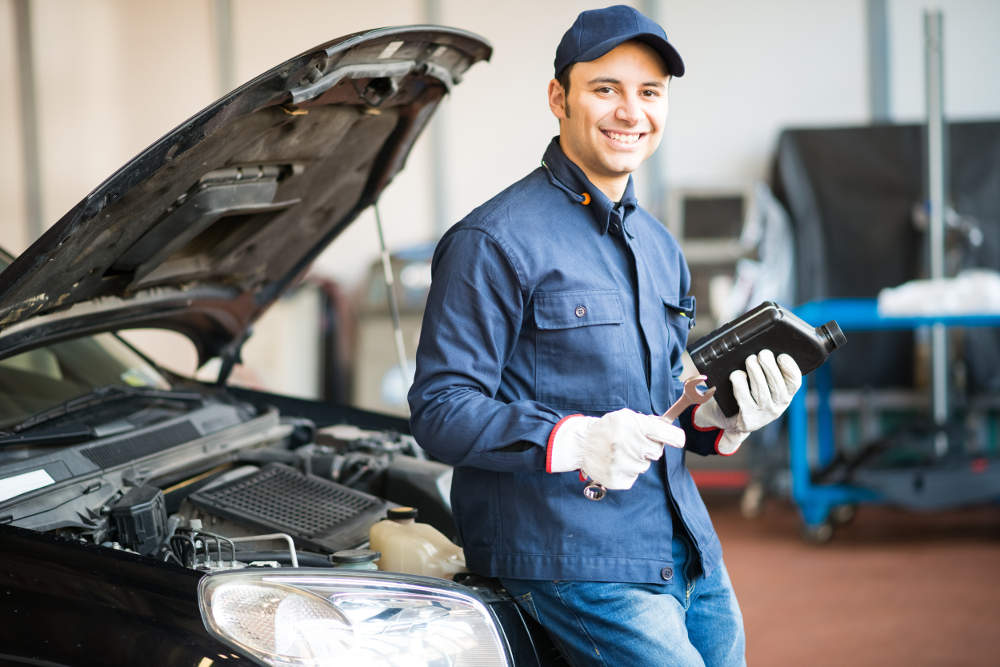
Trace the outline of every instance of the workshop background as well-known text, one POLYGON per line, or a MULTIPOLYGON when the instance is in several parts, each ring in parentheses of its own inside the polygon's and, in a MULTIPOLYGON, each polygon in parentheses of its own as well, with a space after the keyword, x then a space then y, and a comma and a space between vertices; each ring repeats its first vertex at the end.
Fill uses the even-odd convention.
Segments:
MULTIPOLYGON (((699 335, 766 297, 793 307, 810 298, 868 296, 926 271, 926 249, 888 236, 854 242, 854 235, 881 223, 865 202, 916 190, 914 214, 901 226, 918 228, 928 152, 927 8, 940 10, 943 113, 954 180, 970 190, 954 197, 957 246, 975 247, 948 267, 1000 268, 1000 84, 1000 3, 995 0, 797 0, 723 1, 646 0, 630 3, 660 21, 686 62, 687 75, 670 83, 671 110, 661 148, 637 176, 639 199, 681 238, 694 273, 699 335), (805 236, 802 211, 811 207, 832 209, 823 228, 805 236), (978 165, 973 176, 953 165, 978 165)), ((578 12, 604 3, 570 1, 402 0, 265 2, 261 0, 0 0, 0 245, 16 255, 124 162, 216 98, 285 59, 339 35, 380 26, 429 23, 459 27, 485 36, 494 46, 492 62, 475 66, 442 106, 379 206, 394 271, 404 346, 412 368, 433 243, 445 229, 481 202, 535 167, 557 126, 547 107, 545 92, 557 41, 578 12)), ((838 450, 824 454, 815 447, 825 403, 813 394, 803 409, 810 447, 784 424, 760 435, 735 457, 689 461, 717 525, 746 618, 751 665, 993 665, 993 620, 1000 614, 1000 488, 995 483, 1000 406, 995 339, 953 334, 952 345, 966 345, 962 386, 976 388, 975 396, 951 396, 951 405, 964 408, 970 455, 954 473, 943 501, 913 500, 913 476, 869 478, 876 495, 847 496, 823 508, 822 520, 802 523, 810 508, 791 501, 796 483, 814 489, 854 479, 925 418, 931 407, 927 336, 921 330, 854 334, 833 372, 828 422, 838 450), (796 479, 789 451, 805 454, 807 479, 796 479), (900 380, 889 389, 871 377, 900 380)), ((368 210, 318 261, 309 276, 258 324, 234 379, 240 383, 404 414, 408 370, 396 354, 375 216, 368 210)), ((135 332, 129 337, 171 368, 195 373, 194 350, 180 336, 135 332)))
MULTIPOLYGON (((382 0, 362 3, 316 0, 277 4, 260 0, 182 0, 166 3, 149 0, 0 0, 0 204, 5 214, 0 229, 0 245, 17 254, 121 164, 218 96, 292 55, 331 38, 364 28, 415 23, 445 23, 485 35, 495 47, 492 62, 475 67, 441 108, 380 205, 389 251, 407 251, 432 240, 469 210, 534 167, 557 125, 547 109, 545 91, 556 43, 577 12, 595 4, 575 1, 382 0)), ((685 201, 711 198, 707 223, 745 207, 756 183, 767 179, 782 128, 921 122, 925 113, 923 2, 919 0, 704 2, 647 0, 634 4, 662 22, 685 59, 690 73, 671 84, 671 113, 662 147, 637 177, 640 201, 680 233, 685 201)), ((944 13, 944 98, 948 120, 995 118, 1000 114, 1000 89, 990 75, 1000 69, 1000 4, 992 0, 950 0, 936 3, 944 13)), ((319 361, 303 353, 322 343, 308 338, 309 328, 290 324, 330 297, 308 292, 299 295, 293 318, 274 314, 261 324, 245 351, 257 381, 307 397, 325 392, 319 361), (272 341, 307 336, 291 355, 272 341)), ((367 212, 316 264, 314 274, 350 294, 366 285, 379 248, 373 213, 367 212)), ((391 355, 383 355, 383 337, 360 337, 373 345, 361 353, 386 366, 376 379, 356 377, 349 388, 367 405, 403 411, 391 355)), ((180 367, 190 370, 195 356, 180 341, 156 344, 180 367)), ((379 316, 368 306, 385 309, 376 285, 362 302, 369 323, 379 316)), ((413 352, 418 314, 404 312, 407 350, 413 352)), ((701 298, 699 327, 711 324, 709 305, 701 298)), ((688 247, 689 258, 698 261, 700 248, 688 247)), ((420 271, 407 273, 419 290, 420 271)), ((700 280, 700 298, 710 287, 700 280)))

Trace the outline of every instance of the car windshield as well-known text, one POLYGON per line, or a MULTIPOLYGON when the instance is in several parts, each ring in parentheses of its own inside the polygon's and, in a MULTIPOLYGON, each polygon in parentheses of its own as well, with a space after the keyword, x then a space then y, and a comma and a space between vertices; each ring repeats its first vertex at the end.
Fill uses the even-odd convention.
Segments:
POLYGON ((116 385, 127 387, 144 387, 167 390, 171 388, 166 379, 133 350, 111 333, 102 333, 61 342, 34 349, 0 360, 0 429, 22 422, 36 413, 100 388, 116 385))

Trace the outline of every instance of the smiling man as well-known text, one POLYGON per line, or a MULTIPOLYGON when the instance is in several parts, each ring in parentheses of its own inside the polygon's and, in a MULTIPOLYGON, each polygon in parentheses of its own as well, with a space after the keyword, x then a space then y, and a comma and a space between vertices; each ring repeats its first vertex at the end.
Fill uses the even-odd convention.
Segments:
POLYGON ((743 621, 707 511, 684 463, 685 450, 704 455, 734 453, 750 431, 776 418, 788 405, 802 378, 792 358, 761 351, 730 377, 741 412, 726 418, 714 400, 684 412, 674 424, 659 417, 681 394, 682 357, 695 310, 688 269, 678 244, 667 229, 638 205, 631 175, 658 147, 667 117, 669 80, 684 74, 684 64, 661 27, 630 7, 616 6, 581 13, 559 43, 547 98, 560 130, 544 153, 541 166, 466 216, 442 237, 433 259, 433 278, 418 349, 416 378, 409 394, 412 432, 426 451, 455 466, 451 493, 456 522, 470 570, 500 579, 525 611, 541 622, 573 665, 744 665, 743 621), (585 497, 585 477, 608 489, 585 497))
POLYGON ((560 147, 567 158, 583 170, 588 179, 612 201, 620 201, 631 174, 658 148, 668 110, 667 88, 671 74, 655 49, 641 41, 627 41, 593 61, 575 63, 567 66, 560 77, 550 81, 548 92, 550 108, 560 123, 560 147))

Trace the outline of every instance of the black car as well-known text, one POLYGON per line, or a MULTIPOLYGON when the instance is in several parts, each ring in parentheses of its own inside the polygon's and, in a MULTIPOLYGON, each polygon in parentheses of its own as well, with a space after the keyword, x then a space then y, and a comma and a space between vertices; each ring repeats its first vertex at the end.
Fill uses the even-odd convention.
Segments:
POLYGON ((366 547, 370 527, 396 505, 416 505, 423 520, 452 535, 447 492, 450 468, 426 458, 409 435, 405 420, 318 401, 309 401, 226 386, 252 323, 303 274, 312 261, 392 180, 439 102, 472 64, 490 57, 491 47, 476 35, 446 27, 416 26, 359 32, 317 47, 266 72, 213 104, 143 151, 71 210, 21 256, 0 261, 0 601, 0 663, 40 665, 503 665, 538 665, 558 661, 544 635, 519 610, 496 582, 461 573, 456 580, 344 567, 343 552, 366 547), (176 330, 192 341, 201 361, 221 359, 218 381, 207 383, 166 372, 119 335, 132 328, 176 330))

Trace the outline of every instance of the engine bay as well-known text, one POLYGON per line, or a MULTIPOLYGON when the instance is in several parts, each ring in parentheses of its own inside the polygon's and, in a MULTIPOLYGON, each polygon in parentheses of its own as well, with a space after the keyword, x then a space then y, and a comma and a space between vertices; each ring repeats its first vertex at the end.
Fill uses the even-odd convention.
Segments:
POLYGON ((396 505, 419 506, 422 520, 453 537, 449 500, 451 467, 426 458, 411 436, 390 428, 361 428, 344 423, 319 427, 310 419, 283 416, 275 406, 238 400, 224 391, 191 409, 167 410, 169 402, 148 401, 121 414, 102 416, 105 423, 131 418, 130 425, 97 440, 66 447, 8 449, 0 464, 0 488, 31 476, 37 488, 0 503, 0 522, 107 548, 124 551, 206 572, 251 567, 334 567, 333 554, 368 546, 368 529, 396 505))

